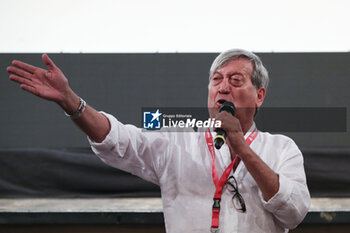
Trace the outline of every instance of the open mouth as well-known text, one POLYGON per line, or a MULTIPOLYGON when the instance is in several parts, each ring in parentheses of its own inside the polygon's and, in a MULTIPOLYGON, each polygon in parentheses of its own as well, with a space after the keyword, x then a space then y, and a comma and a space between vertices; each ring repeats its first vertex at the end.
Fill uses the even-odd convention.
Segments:
POLYGON ((228 100, 223 99, 219 99, 217 102, 218 105, 221 106, 222 106, 223 103, 227 101, 228 100))

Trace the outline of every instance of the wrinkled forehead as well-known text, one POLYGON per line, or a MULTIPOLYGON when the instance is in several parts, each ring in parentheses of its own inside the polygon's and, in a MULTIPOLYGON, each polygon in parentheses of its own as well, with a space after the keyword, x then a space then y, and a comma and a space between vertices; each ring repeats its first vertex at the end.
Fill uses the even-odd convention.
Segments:
POLYGON ((214 73, 218 73, 222 74, 225 71, 238 72, 248 74, 251 76, 254 70, 254 63, 248 58, 244 56, 238 56, 240 57, 235 57, 231 59, 224 61, 215 68, 215 70, 211 70, 210 77, 211 78, 212 77, 214 73))

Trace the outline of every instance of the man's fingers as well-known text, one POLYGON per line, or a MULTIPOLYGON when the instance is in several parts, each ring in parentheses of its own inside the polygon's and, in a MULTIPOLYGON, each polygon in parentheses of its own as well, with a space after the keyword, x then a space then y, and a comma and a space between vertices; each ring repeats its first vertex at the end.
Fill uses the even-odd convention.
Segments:
POLYGON ((21 84, 20 87, 21 89, 26 91, 35 95, 37 95, 37 92, 35 88, 29 85, 23 84, 21 84))
POLYGON ((7 67, 7 72, 11 73, 24 78, 29 79, 31 80, 32 76, 32 74, 20 69, 13 67, 7 67))
POLYGON ((53 62, 49 57, 47 54, 43 54, 42 57, 42 59, 45 65, 51 70, 53 70, 57 68, 55 64, 53 62))
POLYGON ((11 75, 10 76, 10 80, 16 82, 20 84, 25 84, 30 86, 34 84, 33 83, 31 80, 15 75, 13 74, 11 75))
POLYGON ((29 64, 16 60, 14 60, 13 62, 12 60, 12 65, 22 69, 23 70, 24 70, 32 74, 34 73, 37 68, 38 70, 38 68, 29 64))

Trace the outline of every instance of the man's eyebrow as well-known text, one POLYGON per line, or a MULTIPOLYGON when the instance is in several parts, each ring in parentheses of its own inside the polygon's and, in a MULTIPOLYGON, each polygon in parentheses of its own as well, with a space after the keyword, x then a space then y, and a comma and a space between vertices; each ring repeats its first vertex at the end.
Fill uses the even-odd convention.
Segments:
MULTIPOLYGON (((239 75, 243 77, 244 77, 244 74, 243 73, 239 71, 234 71, 236 72, 228 73, 228 76, 239 75)), ((223 74, 218 71, 216 71, 212 74, 212 78, 215 74, 217 74, 221 76, 225 76, 223 74)))
POLYGON ((237 72, 239 71, 235 72, 229 73, 229 76, 238 75, 243 76, 244 78, 244 74, 241 72, 237 72))
POLYGON ((220 72, 216 71, 215 71, 212 76, 216 75, 214 74, 218 74, 222 76, 223 76, 220 72))

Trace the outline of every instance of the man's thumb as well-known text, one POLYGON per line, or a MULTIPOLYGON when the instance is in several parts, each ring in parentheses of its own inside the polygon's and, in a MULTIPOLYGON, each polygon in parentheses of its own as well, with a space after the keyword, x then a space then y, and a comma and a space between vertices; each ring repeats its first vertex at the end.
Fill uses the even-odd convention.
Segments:
POLYGON ((44 63, 49 69, 49 70, 53 70, 56 69, 56 66, 53 62, 49 57, 47 54, 43 54, 42 57, 42 59, 44 63))

